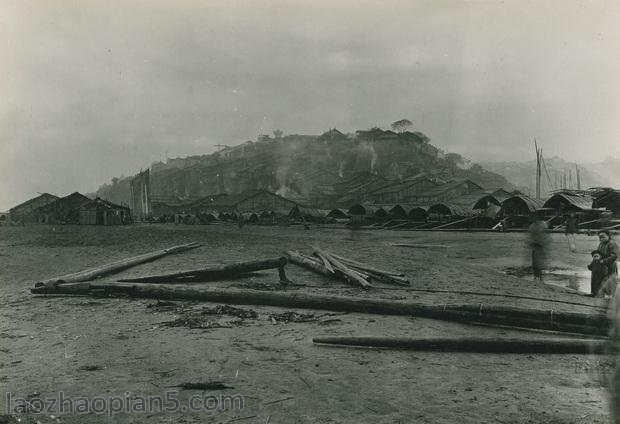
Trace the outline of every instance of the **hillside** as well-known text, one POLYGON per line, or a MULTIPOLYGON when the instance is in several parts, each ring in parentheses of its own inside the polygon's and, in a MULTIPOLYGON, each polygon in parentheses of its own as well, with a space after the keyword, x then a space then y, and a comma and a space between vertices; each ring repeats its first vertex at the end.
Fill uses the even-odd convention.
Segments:
MULTIPOLYGON (((267 189, 287 197, 318 206, 328 206, 322 192, 362 172, 368 172, 387 179, 398 180, 424 172, 440 179, 468 178, 488 189, 502 188, 513 189, 512 185, 503 176, 485 169, 479 165, 470 166, 459 155, 450 153, 446 154, 432 145, 423 133, 406 131, 399 133, 374 128, 352 134, 344 134, 334 129, 319 136, 293 135, 272 138, 263 135, 256 143, 251 141, 208 155, 169 159, 166 163, 158 162, 152 165, 150 178, 151 198, 172 203, 222 193, 236 193, 249 189, 267 189)), ((101 186, 97 192, 98 196, 120 203, 129 203, 130 192, 129 177, 101 186)))

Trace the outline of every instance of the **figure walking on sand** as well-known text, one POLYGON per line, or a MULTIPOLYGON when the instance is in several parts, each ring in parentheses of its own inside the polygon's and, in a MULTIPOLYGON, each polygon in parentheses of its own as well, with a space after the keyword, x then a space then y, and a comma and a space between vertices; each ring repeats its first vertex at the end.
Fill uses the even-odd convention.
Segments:
POLYGON ((568 241, 569 247, 570 252, 574 253, 577 251, 576 246, 576 235, 579 231, 579 220, 575 212, 570 212, 565 221, 565 235, 568 241))
POLYGON ((534 221, 529 227, 529 245, 531 249, 532 265, 532 269, 534 277, 534 281, 543 282, 543 271, 546 267, 547 257, 547 249, 549 242, 549 236, 547 232, 547 223, 535 215, 534 221))

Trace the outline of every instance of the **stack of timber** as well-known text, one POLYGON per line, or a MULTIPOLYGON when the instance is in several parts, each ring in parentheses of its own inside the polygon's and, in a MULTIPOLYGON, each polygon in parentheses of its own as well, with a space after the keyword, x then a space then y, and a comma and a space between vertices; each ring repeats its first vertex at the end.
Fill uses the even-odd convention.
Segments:
POLYGON ((313 271, 322 275, 337 279, 362 288, 367 289, 373 288, 369 281, 373 281, 404 286, 408 286, 410 283, 401 272, 382 270, 355 260, 350 259, 324 250, 315 246, 313 249, 313 256, 308 256, 295 251, 288 251, 286 254, 290 262, 297 265, 313 271))
MULTIPOLYGON (((556 331, 601 336, 607 335, 610 324, 609 318, 603 313, 584 313, 562 312, 552 309, 528 309, 487 304, 430 304, 408 301, 312 294, 295 291, 270 292, 244 289, 202 287, 198 289, 177 283, 184 283, 243 276, 254 271, 273 268, 279 269, 281 282, 288 282, 284 270, 287 261, 284 257, 216 266, 194 270, 139 278, 118 282, 102 281, 90 281, 102 275, 120 271, 134 265, 166 255, 198 247, 195 242, 142 255, 78 273, 54 278, 37 283, 31 292, 38 295, 78 295, 203 301, 245 305, 257 305, 387 315, 411 316, 449 321, 556 331)), ((311 257, 294 251, 287 252, 288 261, 323 275, 346 282, 365 289, 371 288, 370 281, 402 285, 410 285, 402 273, 383 270, 349 258, 315 247, 311 257)), ((410 342, 417 347, 431 342, 410 342)), ((393 342, 371 341, 376 345, 393 342)), ((446 349, 450 346, 449 342, 441 342, 446 349)))

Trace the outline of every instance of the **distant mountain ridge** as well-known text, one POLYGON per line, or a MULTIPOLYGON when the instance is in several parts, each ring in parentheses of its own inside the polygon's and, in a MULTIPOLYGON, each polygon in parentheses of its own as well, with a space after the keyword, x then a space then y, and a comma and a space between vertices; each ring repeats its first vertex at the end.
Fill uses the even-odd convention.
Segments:
MULTIPOLYGON (((222 193, 233 194, 252 189, 266 189, 306 204, 317 206, 328 206, 321 192, 329 191, 342 182, 362 172, 369 172, 383 178, 396 181, 422 173, 447 181, 453 179, 469 179, 490 191, 499 188, 514 189, 513 185, 503 176, 469 161, 454 153, 446 153, 432 145, 429 138, 422 133, 406 131, 400 132, 373 128, 348 134, 332 129, 319 136, 306 135, 262 136, 256 141, 250 141, 231 147, 226 147, 216 153, 182 158, 168 159, 166 163, 158 162, 151 165, 150 182, 151 200, 171 203, 186 201, 222 193)), ((131 195, 130 184, 131 177, 112 180, 99 188, 96 195, 114 202, 128 204, 131 195)))
MULTIPOLYGON (((576 164, 575 162, 568 162, 558 156, 543 159, 546 167, 543 167, 541 184, 543 195, 551 191, 564 188, 578 189, 577 171, 579 175, 579 182, 582 189, 597 187, 620 187, 620 158, 607 157, 604 161, 597 163, 576 164)), ((536 160, 522 162, 497 162, 487 161, 479 163, 487 170, 503 175, 515 184, 517 188, 527 194, 534 194, 535 188, 536 160)))

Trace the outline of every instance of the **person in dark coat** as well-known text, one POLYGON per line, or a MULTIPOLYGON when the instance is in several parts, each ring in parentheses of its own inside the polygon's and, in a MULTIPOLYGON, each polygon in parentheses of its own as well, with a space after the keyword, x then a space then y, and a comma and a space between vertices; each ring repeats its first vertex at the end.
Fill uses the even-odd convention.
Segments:
POLYGON ((607 230, 600 230, 598 234, 600 242, 597 249, 602 255, 601 263, 607 267, 607 276, 603 284, 602 291, 603 289, 606 296, 613 296, 616 290, 618 271, 616 262, 620 254, 618 246, 611 238, 611 233, 607 230))
POLYGON ((588 268, 591 272, 591 296, 602 296, 601 288, 607 276, 608 270, 606 265, 602 261, 602 256, 600 251, 596 250, 591 252, 592 258, 592 262, 588 266, 588 268))
POLYGON ((578 225, 579 221, 577 216, 575 212, 571 212, 567 217, 565 221, 565 234, 567 238, 569 245, 569 250, 574 253, 576 252, 576 235, 579 231, 578 225))
POLYGON ((547 231, 547 226, 545 222, 536 216, 534 222, 529 227, 529 244, 532 254, 532 268, 535 281, 543 282, 543 271, 546 267, 547 257, 547 248, 550 240, 547 231))

